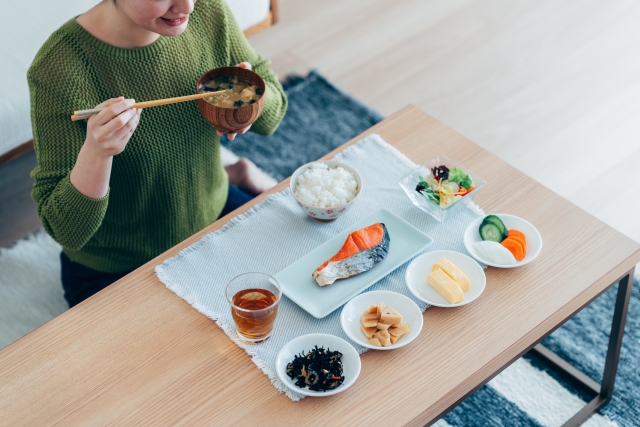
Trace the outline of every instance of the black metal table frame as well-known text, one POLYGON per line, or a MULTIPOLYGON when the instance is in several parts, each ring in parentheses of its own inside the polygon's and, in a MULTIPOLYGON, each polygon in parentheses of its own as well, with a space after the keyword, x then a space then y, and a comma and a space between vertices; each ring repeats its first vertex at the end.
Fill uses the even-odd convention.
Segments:
POLYGON ((570 419, 564 423, 562 427, 571 427, 580 426, 593 414, 609 402, 612 398, 629 303, 631 295, 634 275, 635 266, 592 299, 569 316, 536 342, 456 402, 443 411, 441 415, 425 425, 430 426, 480 388, 525 354, 530 352, 548 363, 550 368, 567 376, 593 393, 595 397, 570 419), (614 311, 603 375, 602 382, 599 384, 548 349, 539 343, 547 337, 566 322, 616 284, 619 283, 614 311))

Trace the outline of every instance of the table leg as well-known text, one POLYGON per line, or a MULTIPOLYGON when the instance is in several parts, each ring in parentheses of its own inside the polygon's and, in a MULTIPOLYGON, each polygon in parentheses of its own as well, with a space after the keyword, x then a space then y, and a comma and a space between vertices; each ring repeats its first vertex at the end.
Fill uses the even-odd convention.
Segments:
POLYGON ((598 384, 564 360, 540 344, 536 345, 531 351, 551 365, 552 369, 563 372, 579 383, 594 392, 596 396, 584 407, 562 426, 569 427, 579 426, 583 423, 594 413, 610 401, 612 397, 626 319, 632 288, 634 273, 634 267, 619 281, 618 290, 612 323, 602 382, 598 384))

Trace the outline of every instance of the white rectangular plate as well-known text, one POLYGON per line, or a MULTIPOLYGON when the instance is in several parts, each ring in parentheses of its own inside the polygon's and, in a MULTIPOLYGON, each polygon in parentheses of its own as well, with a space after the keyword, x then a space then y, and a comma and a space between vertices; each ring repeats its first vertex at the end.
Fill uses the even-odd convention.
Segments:
POLYGON ((323 318, 415 256, 433 242, 431 238, 401 218, 386 209, 381 209, 344 230, 275 275, 280 284, 285 295, 314 317, 323 318), (313 271, 328 259, 337 253, 344 243, 349 233, 378 222, 384 223, 387 228, 390 238, 389 251, 385 259, 368 271, 346 279, 340 279, 330 286, 320 287, 311 275, 313 271))

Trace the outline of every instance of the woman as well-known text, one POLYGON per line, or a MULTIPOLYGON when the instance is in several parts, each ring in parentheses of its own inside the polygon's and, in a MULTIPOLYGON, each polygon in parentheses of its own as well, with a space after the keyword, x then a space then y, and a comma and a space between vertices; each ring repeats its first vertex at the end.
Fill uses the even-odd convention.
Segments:
POLYGON ((220 160, 219 133, 201 117, 195 102, 184 102, 142 111, 131 108, 135 100, 151 100, 193 94, 198 77, 209 69, 236 64, 250 68, 262 76, 267 86, 264 110, 250 130, 267 136, 275 131, 286 110, 287 100, 267 61, 252 50, 223 0, 110 0, 104 0, 86 13, 67 22, 50 37, 40 50, 28 71, 34 140, 38 164, 32 175, 36 181, 32 194, 45 229, 62 247, 62 279, 66 298, 71 307, 210 224, 223 214, 246 202, 251 197, 228 184, 243 184, 255 192, 263 191, 268 185, 261 181, 250 163, 243 161, 230 168, 231 180, 220 160), (107 108, 87 121, 71 122, 69 112, 96 106, 107 108))

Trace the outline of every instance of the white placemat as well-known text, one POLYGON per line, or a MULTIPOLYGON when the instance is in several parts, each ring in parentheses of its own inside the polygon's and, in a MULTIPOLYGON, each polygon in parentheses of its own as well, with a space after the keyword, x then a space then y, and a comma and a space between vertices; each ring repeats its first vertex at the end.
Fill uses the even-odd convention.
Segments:
MULTIPOLYGON (((272 195, 245 213, 236 217, 222 228, 205 237, 155 268, 158 278, 170 289, 203 314, 216 321, 226 334, 252 357, 253 362, 268 376, 275 387, 294 401, 300 400, 303 396, 288 389, 279 380, 274 370, 277 353, 289 341, 299 336, 311 333, 326 333, 338 336, 352 343, 360 354, 368 349, 351 342, 343 332, 339 322, 340 308, 321 320, 314 318, 284 296, 281 300, 273 333, 266 342, 249 346, 239 341, 224 292, 226 284, 237 275, 246 272, 261 272, 273 275, 353 223, 381 208, 386 208, 409 222, 433 238, 434 242, 427 250, 447 249, 466 253, 462 238, 467 225, 483 213, 476 205, 461 211, 442 224, 413 205, 399 185, 399 179, 418 166, 376 134, 367 137, 337 155, 334 159, 350 165, 359 171, 363 179, 363 192, 349 211, 332 223, 321 223, 314 220, 298 206, 289 189, 272 195)), ((368 290, 386 289, 408 296, 424 310, 428 306, 414 298, 405 285, 404 277, 408 262, 372 286, 368 290)))

